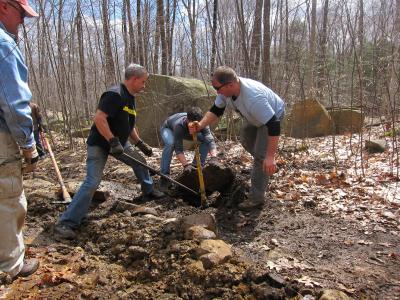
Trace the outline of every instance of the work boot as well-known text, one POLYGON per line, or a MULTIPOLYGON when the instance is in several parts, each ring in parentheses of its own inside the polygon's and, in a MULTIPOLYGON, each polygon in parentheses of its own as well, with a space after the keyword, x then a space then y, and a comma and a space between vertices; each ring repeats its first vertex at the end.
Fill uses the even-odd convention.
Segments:
POLYGON ((163 192, 168 190, 171 185, 170 181, 169 181, 166 179, 162 177, 160 180, 159 185, 161 191, 163 192))
POLYGON ((241 210, 246 211, 250 211, 257 208, 261 207, 264 203, 264 199, 260 198, 261 199, 257 199, 250 197, 248 197, 242 202, 238 205, 238 208, 241 210))
POLYGON ((54 228, 54 234, 58 237, 62 237, 60 238, 71 240, 76 238, 76 233, 69 227, 65 225, 58 223, 54 228))
POLYGON ((148 194, 142 196, 144 201, 148 201, 156 199, 158 199, 162 198, 166 196, 165 193, 162 192, 154 188, 153 191, 148 194))
POLYGON ((36 272, 39 266, 39 261, 36 259, 26 259, 23 264, 24 264, 22 268, 18 274, 14 277, 27 277, 36 272))

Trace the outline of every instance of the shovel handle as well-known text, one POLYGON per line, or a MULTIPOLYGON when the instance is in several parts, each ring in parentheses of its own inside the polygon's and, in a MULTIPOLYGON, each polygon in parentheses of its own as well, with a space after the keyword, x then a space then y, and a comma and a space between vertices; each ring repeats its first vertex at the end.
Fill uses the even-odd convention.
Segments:
POLYGON ((49 142, 48 141, 43 132, 40 132, 40 135, 48 151, 55 170, 58 181, 61 187, 62 193, 62 194, 64 201, 60 202, 53 202, 55 203, 69 204, 72 200, 68 192, 64 183, 59 169, 49 142))
POLYGON ((193 136, 193 140, 195 144, 195 156, 196 160, 197 170, 199 181, 200 192, 201 200, 201 206, 204 207, 206 206, 206 199, 205 188, 204 179, 202 171, 201 161, 200 158, 199 147, 197 141, 197 133, 193 133, 192 136, 193 136))
POLYGON ((136 159, 130 155, 126 153, 121 154, 121 155, 126 157, 151 171, 160 176, 188 191, 196 195, 196 196, 200 195, 195 191, 193 190, 179 182, 163 174, 159 171, 136 159))

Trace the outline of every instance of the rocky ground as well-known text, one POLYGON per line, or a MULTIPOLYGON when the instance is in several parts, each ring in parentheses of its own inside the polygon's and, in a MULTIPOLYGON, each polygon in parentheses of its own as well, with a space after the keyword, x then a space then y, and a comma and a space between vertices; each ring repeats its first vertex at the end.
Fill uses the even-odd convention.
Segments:
MULTIPOLYGON (((95 197, 90 213, 78 233, 78 238, 70 242, 53 237, 53 225, 66 205, 52 203, 59 200, 57 182, 49 157, 41 161, 39 169, 34 175, 27 175, 24 182, 29 205, 25 229, 27 256, 39 258, 41 266, 37 273, 27 279, 19 278, 12 282, 5 274, 1 274, 0 298, 9 299, 311 299, 400 299, 400 262, 399 209, 400 205, 398 151, 399 137, 386 139, 389 145, 384 153, 370 154, 361 147, 360 138, 365 139, 382 137, 383 129, 377 126, 361 135, 352 135, 309 139, 303 142, 288 138, 282 140, 279 158, 279 171, 271 180, 269 197, 263 208, 249 212, 240 212, 236 205, 244 199, 249 183, 251 158, 238 143, 230 142, 219 143, 220 159, 223 169, 229 168, 234 174, 233 181, 222 190, 208 195, 209 206, 203 210, 190 205, 190 197, 172 189, 168 197, 144 203, 139 199, 140 189, 130 169, 112 158, 107 163, 103 181, 95 197)), ((70 191, 75 191, 85 174, 85 147, 83 143, 74 150, 64 150, 62 144, 56 142, 56 157, 62 173, 70 191)), ((157 150, 153 158, 148 159, 149 164, 158 169, 161 151, 157 150)), ((173 176, 178 176, 180 171, 178 164, 173 161, 173 176)))

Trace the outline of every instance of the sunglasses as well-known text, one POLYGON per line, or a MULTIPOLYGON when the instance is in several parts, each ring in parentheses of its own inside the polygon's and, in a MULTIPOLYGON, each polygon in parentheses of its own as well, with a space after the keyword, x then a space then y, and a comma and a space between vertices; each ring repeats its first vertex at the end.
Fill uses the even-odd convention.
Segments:
POLYGON ((25 10, 17 3, 15 2, 8 1, 7 3, 17 10, 19 13, 22 19, 24 19, 26 16, 25 10))
POLYGON ((227 82, 219 86, 218 87, 213 85, 213 88, 217 91, 218 91, 223 87, 233 82, 227 82))

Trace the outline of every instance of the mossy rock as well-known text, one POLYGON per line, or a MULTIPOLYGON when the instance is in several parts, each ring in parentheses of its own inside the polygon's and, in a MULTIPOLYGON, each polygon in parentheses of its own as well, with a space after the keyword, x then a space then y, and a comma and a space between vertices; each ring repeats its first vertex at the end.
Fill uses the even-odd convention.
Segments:
POLYGON ((202 109, 204 113, 211 107, 216 97, 216 93, 210 85, 199 80, 186 78, 151 74, 146 84, 146 88, 142 93, 138 94, 136 99, 137 113, 137 125, 141 138, 152 146, 161 146, 161 141, 159 131, 160 127, 167 117, 173 114, 186 111, 190 106, 198 106, 202 109))
POLYGON ((288 136, 296 138, 317 137, 330 135, 333 131, 333 122, 328 112, 318 100, 312 99, 307 99, 307 100, 294 104, 290 113, 284 121, 284 133, 288 136))
POLYGON ((338 134, 342 134, 350 132, 351 133, 358 133, 362 131, 364 123, 364 116, 359 109, 357 110, 349 108, 347 109, 342 109, 334 110, 330 112, 331 117, 334 123, 335 133, 338 134))

